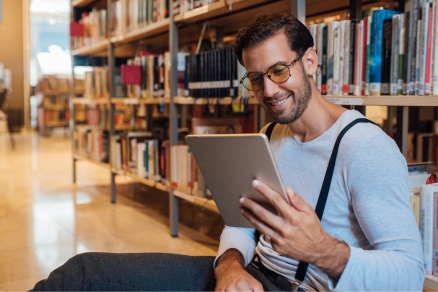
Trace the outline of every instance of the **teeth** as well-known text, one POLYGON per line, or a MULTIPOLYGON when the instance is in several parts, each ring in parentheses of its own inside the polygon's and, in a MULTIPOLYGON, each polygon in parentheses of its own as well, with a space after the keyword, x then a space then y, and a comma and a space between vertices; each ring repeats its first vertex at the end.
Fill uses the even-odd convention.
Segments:
POLYGON ((272 105, 275 106, 280 105, 286 102, 287 98, 276 102, 273 102, 272 105))

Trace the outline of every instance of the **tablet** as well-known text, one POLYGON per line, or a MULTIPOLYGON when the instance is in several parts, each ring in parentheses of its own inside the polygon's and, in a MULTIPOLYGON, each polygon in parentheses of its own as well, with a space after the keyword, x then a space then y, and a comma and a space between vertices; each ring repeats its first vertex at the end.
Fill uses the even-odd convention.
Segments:
POLYGON ((239 201, 240 197, 250 198, 272 212, 277 213, 274 207, 269 203, 265 197, 255 190, 252 186, 252 181, 256 179, 260 180, 282 195, 288 203, 284 186, 273 156, 270 150, 269 143, 267 136, 263 134, 224 134, 210 135, 206 135, 190 135, 186 136, 186 140, 200 171, 226 225, 231 226, 253 228, 255 227, 240 213, 240 205, 239 201))

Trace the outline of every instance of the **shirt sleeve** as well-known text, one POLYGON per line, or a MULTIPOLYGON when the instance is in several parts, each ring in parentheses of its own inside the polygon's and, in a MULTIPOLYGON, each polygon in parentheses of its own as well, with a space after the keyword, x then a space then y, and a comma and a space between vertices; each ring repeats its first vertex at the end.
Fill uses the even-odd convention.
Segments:
POLYGON ((229 249, 233 248, 239 250, 242 255, 244 256, 245 266, 249 264, 254 254, 256 244, 255 237, 255 229, 251 228, 244 228, 232 227, 226 226, 222 232, 220 239, 220 243, 217 256, 214 262, 213 266, 216 267, 216 263, 218 259, 223 253, 229 249))
POLYGON ((347 182, 351 197, 351 205, 358 221, 373 250, 365 250, 350 246, 350 256, 347 264, 339 280, 329 279, 329 288, 336 290, 369 290, 374 291, 381 290, 392 291, 396 290, 413 291, 422 291, 425 274, 423 265, 421 238, 409 200, 408 176, 406 162, 395 143, 382 133, 364 143, 358 151, 351 165, 347 182))

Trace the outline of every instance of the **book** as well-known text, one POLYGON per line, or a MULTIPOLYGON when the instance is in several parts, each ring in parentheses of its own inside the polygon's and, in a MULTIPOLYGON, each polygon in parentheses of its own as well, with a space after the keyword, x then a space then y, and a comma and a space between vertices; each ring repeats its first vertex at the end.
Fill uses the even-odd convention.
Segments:
POLYGON ((429 185, 421 185, 420 190, 420 210, 421 214, 420 219, 420 231, 422 239, 423 249, 423 261, 426 274, 432 274, 433 266, 433 224, 434 202, 434 193, 438 191, 438 184, 431 184, 429 185))
POLYGON ((390 10, 381 9, 372 11, 371 30, 370 62, 370 71, 374 73, 370 75, 370 95, 381 95, 382 69, 382 56, 383 48, 382 44, 383 38, 383 24, 385 19, 392 19, 393 15, 398 14, 398 12, 390 10))
POLYGON ((381 78, 381 95, 390 95, 391 69, 392 46, 392 23, 393 23, 392 19, 385 19, 383 22, 383 30, 382 51, 382 55, 381 78))
POLYGON ((434 24, 434 38, 433 53, 434 57, 433 58, 433 70, 432 68, 433 74, 433 87, 433 92, 432 90, 433 95, 438 96, 438 20, 436 20, 436 17, 438 17, 438 3, 436 0, 434 3, 434 15, 433 19, 435 23, 434 24))
POLYGON ((349 93, 349 88, 350 66, 350 52, 351 48, 350 43, 350 36, 351 32, 350 29, 351 21, 347 20, 345 24, 344 35, 344 60, 343 67, 344 65, 343 74, 343 83, 342 94, 344 95, 348 95, 349 93))

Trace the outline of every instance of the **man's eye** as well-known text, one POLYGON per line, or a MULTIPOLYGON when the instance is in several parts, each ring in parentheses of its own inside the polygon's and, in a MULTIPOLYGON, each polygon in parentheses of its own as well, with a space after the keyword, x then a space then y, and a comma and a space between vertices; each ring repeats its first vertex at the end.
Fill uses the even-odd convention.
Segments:
POLYGON ((272 74, 271 72, 271 74, 276 75, 280 75, 284 74, 284 73, 286 69, 286 67, 284 66, 277 66, 271 69, 272 74))
POLYGON ((263 79, 260 75, 256 74, 252 74, 248 76, 249 81, 252 83, 259 83, 263 81, 263 79))

